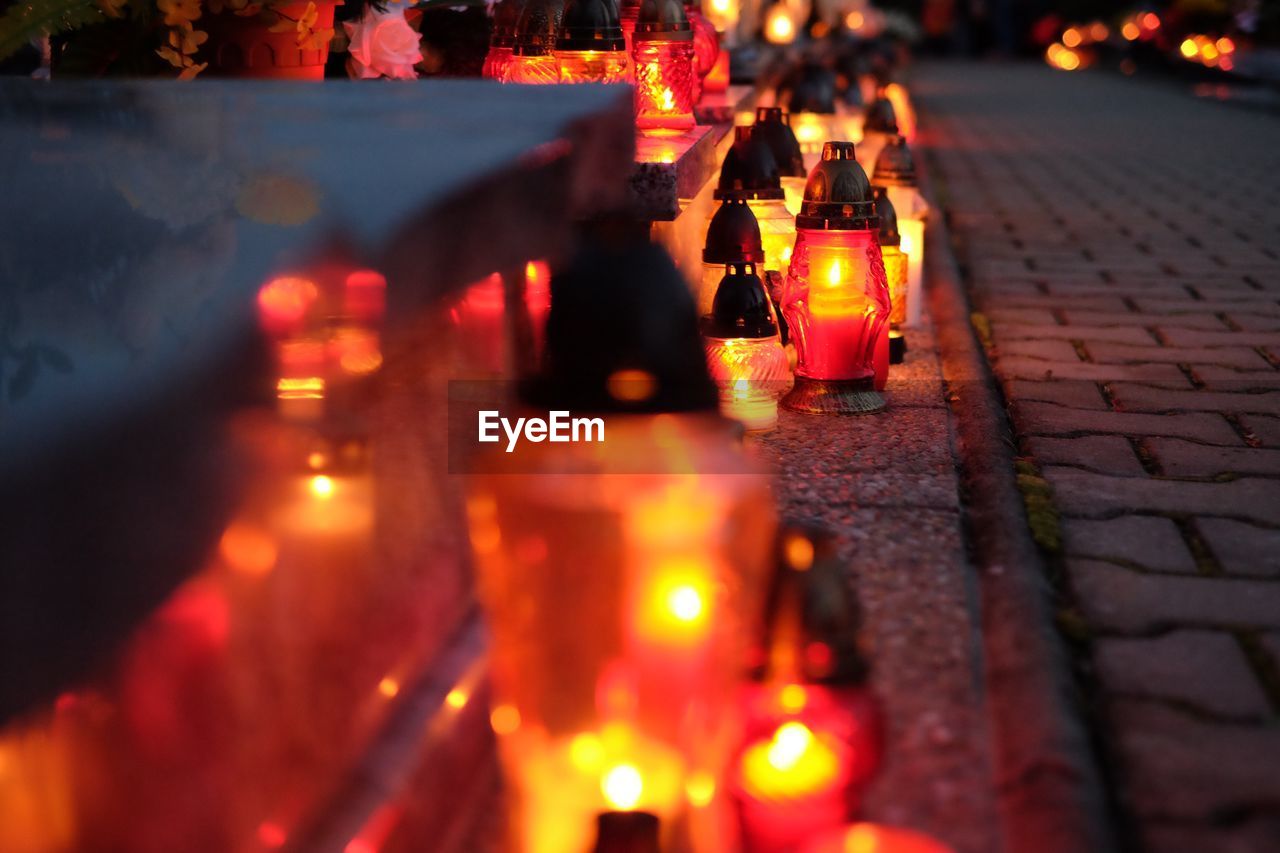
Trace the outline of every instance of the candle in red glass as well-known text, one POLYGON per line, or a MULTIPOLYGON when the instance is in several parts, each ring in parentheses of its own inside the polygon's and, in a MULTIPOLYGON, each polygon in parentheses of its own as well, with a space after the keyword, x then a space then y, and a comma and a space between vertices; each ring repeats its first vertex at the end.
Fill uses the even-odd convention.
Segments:
POLYGON ((614 0, 567 0, 555 51, 560 66, 560 80, 564 83, 582 83, 586 82, 609 83, 624 82, 627 78, 628 63, 624 40, 614 0))
POLYGON ((653 135, 676 135, 693 128, 695 124, 693 113, 695 72, 694 63, 693 31, 680 0, 642 0, 634 33, 632 51, 634 66, 637 129, 642 133, 653 135))
POLYGON ((524 5, 524 0, 501 0, 494 7, 489 47, 482 69, 482 77, 505 82, 515 46, 517 25, 524 5))
POLYGON ((528 0, 522 12, 517 26, 512 58, 508 67, 506 82, 528 84, 554 84, 560 82, 559 62, 553 51, 558 37, 563 9, 562 0, 528 0))
POLYGON ((719 36, 711 22, 701 12, 701 0, 684 0, 685 11, 693 30, 693 37, 696 79, 695 84, 695 102, 700 99, 700 94, 704 86, 705 79, 714 67, 720 51, 719 36))
POLYGON ((782 312, 797 350, 796 386, 782 404, 790 409, 811 413, 868 413, 882 410, 886 403, 875 390, 875 350, 887 325, 891 304, 885 271, 878 240, 878 223, 870 185, 855 157, 853 142, 826 142, 821 160, 809 177, 801 212, 796 218, 797 236, 782 294, 782 312))
POLYGON ((738 813, 744 853, 788 853, 812 836, 841 827, 858 811, 863 792, 881 762, 882 724, 878 707, 864 685, 866 669, 857 647, 858 608, 848 590, 845 566, 836 558, 834 538, 819 531, 789 526, 780 534, 778 567, 768 598, 766 622, 757 656, 754 682, 745 691, 746 734, 730 781, 738 813))

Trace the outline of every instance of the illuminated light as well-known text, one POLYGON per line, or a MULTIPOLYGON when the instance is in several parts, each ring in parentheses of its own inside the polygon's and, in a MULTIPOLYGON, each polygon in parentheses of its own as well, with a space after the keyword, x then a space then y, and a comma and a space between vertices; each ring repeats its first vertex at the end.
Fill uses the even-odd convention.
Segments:
POLYGON ((847 28, 855 32, 861 30, 865 23, 865 18, 863 13, 858 10, 853 10, 846 16, 845 21, 847 28))
POLYGON ((390 677, 385 677, 378 683, 378 692, 383 696, 387 698, 393 698, 400 692, 400 686, 398 681, 390 677))
POLYGON ((378 853, 373 844, 364 839, 357 838, 350 841, 344 848, 344 853, 378 853))
POLYGON ((1218 58, 1219 54, 1215 46, 1211 43, 1205 43, 1200 49, 1200 56, 1205 63, 1213 63, 1218 58))
POLYGON ((685 793, 690 804, 696 808, 703 808, 709 805, 714 798, 716 791, 716 783, 713 775, 704 771, 699 771, 690 775, 685 784, 685 793))
POLYGON ((1133 41, 1138 39, 1141 33, 1139 26, 1131 21, 1122 25, 1121 34, 1124 39, 1128 41, 1133 41))
POLYGON ((1090 26, 1089 33, 1090 37, 1093 42, 1100 42, 1106 40, 1110 34, 1109 28, 1103 23, 1099 21, 1095 21, 1090 26))
POLYGON ((828 269, 827 278, 828 285, 832 287, 839 287, 842 278, 840 265, 839 261, 833 261, 828 269))
POLYGON ((723 15, 728 13, 731 8, 730 0, 710 0, 709 5, 709 10, 719 15, 723 15))
POLYGON ((781 688, 778 695, 779 705, 783 711, 793 714, 802 711, 808 702, 808 694, 804 687, 798 684, 788 684, 781 688))
POLYGON ((80 703, 80 699, 79 695, 71 691, 60 693, 54 703, 55 710, 60 714, 69 712, 75 709, 80 703))
POLYGON ((954 853, 953 849, 925 834, 912 830, 890 826, 859 822, 820 837, 803 848, 806 853, 954 853))
POLYGON ((776 731, 768 749, 768 761, 777 770, 788 770, 795 766, 800 759, 810 747, 814 739, 812 731, 803 723, 789 722, 780 726, 776 731))
POLYGON ((1082 42, 1082 36, 1079 30, 1073 27, 1067 29, 1062 35, 1061 40, 1064 45, 1069 48, 1074 48, 1079 46, 1082 42))
POLYGON ((791 258, 793 250, 793 246, 788 245, 783 248, 782 253, 782 260, 784 264, 788 264, 791 258))
POLYGON ((637 768, 629 764, 620 764, 609 770, 601 779, 601 791, 609 805, 616 810, 625 811, 633 810, 640 801, 643 791, 643 780, 637 768))
POLYGON ((1159 17, 1155 13, 1149 12, 1143 15, 1141 21, 1142 26, 1148 30, 1154 30, 1159 28, 1161 24, 1159 17))
POLYGON ((318 451, 313 451, 308 456, 307 461, 308 467, 314 470, 320 469, 324 467, 328 464, 328 458, 325 453, 318 451))
POLYGON ((252 576, 260 576, 270 572, 277 562, 278 550, 275 540, 268 531, 246 522, 233 522, 224 532, 219 544, 219 553, 228 566, 240 573, 252 576))
POLYGON ((786 539, 784 547, 786 561, 791 568, 798 571, 805 571, 812 567, 815 555, 814 545, 809 538, 800 534, 791 534, 786 539))
POLYGON ((445 701, 445 705, 452 709, 459 710, 465 707, 470 698, 469 692, 461 688, 455 687, 446 694, 445 701))
POLYGON ((318 299, 319 291, 315 282, 309 279, 291 276, 285 276, 273 279, 264 285, 258 292, 258 303, 263 324, 270 332, 277 333, 291 330, 301 324, 310 308, 318 299))
POLYGON ((1224 71, 1230 71, 1234 66, 1233 60, 1228 56, 1222 56, 1218 62, 1218 67, 1224 71))
POLYGON ((516 547, 516 556, 521 562, 531 564, 541 563, 546 559, 548 552, 546 540, 539 536, 529 536, 521 539, 516 547))
POLYGON ((1216 43, 1216 47, 1219 53, 1225 55, 1233 53, 1236 48, 1235 44, 1231 38, 1225 36, 1218 39, 1216 43))
POLYGON ((570 761, 580 770, 588 773, 597 771, 603 763, 605 755, 604 748, 599 737, 590 733, 580 733, 574 737, 570 743, 570 761))
POLYGON ((313 399, 323 399, 325 392, 326 384, 324 379, 319 377, 304 377, 296 378, 282 377, 277 382, 277 397, 282 400, 313 399))
POLYGON ((469 526, 469 537, 472 547, 478 553, 484 555, 495 553, 499 548, 502 542, 501 531, 497 524, 491 521, 476 521, 469 526))
POLYGON ((768 41, 775 44, 788 44, 793 42, 796 36, 795 25, 787 8, 781 3, 775 3, 766 14, 765 35, 768 41))
POLYGON ((490 726, 497 735, 510 735, 519 729, 521 724, 521 715, 515 707, 507 704, 501 704, 492 709, 490 716, 490 726))
POLYGON ((664 88, 661 93, 659 100, 661 108, 668 111, 674 109, 675 101, 675 97, 673 91, 669 88, 664 88))
POLYGON ((287 840, 287 834, 284 828, 275 822, 266 821, 257 826, 256 834, 259 841, 264 847, 274 849, 282 847, 287 840))
POLYGON ((332 478, 326 475, 315 475, 310 479, 309 486, 312 493, 317 497, 323 499, 327 499, 332 496, 334 489, 334 484, 332 478))
POLYGON ((1181 42, 1179 50, 1184 57, 1189 59, 1193 57, 1197 54, 1198 50, 1197 46, 1194 40, 1190 38, 1186 38, 1181 42))
POLYGON ((352 272, 346 277, 344 291, 344 309, 347 314, 362 322, 370 323, 379 320, 385 312, 386 277, 375 270, 364 269, 352 272))
POLYGON ((897 121, 900 134, 909 142, 915 138, 917 122, 915 111, 911 103, 908 92, 901 84, 891 83, 884 87, 884 97, 888 99, 892 105, 897 121))
POLYGON ((698 591, 691 586, 682 585, 673 589, 668 595, 667 603, 671 613, 679 620, 683 622, 692 622, 697 620, 703 612, 703 603, 702 598, 698 591))
POLYGON ((479 521, 490 520, 496 517, 497 507, 494 497, 488 494, 473 494, 466 500, 466 507, 468 518, 473 521, 479 521))
POLYGON ((1072 71, 1078 69, 1081 63, 1078 55, 1074 51, 1068 50, 1061 55, 1059 60, 1060 66, 1063 70, 1072 71))
POLYGON ((640 402, 650 399, 657 390, 657 382, 655 377, 647 371, 632 369, 624 369, 615 372, 608 377, 606 385, 611 396, 616 400, 627 402, 640 402))
POLYGON ((681 4, 644 3, 639 8, 632 40, 632 54, 634 70, 636 128, 643 135, 667 136, 680 134, 695 127, 693 107, 700 88, 695 47, 694 27, 681 4))

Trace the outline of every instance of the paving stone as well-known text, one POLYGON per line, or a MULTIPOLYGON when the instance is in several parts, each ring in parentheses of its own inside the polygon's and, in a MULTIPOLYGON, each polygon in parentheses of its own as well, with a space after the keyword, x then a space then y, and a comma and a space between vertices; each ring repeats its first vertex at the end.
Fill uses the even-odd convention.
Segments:
POLYGON ((1198 630, 1176 630, 1153 638, 1099 638, 1093 643, 1092 654, 1096 676, 1107 693, 1177 701, 1209 713, 1241 719, 1264 719, 1270 712, 1268 700, 1236 639, 1228 633, 1198 630))
POLYGON ((1280 389, 1280 372, 1272 371, 1242 371, 1208 365, 1202 365, 1192 368, 1195 375, 1209 390, 1243 393, 1280 389))
POLYGON ((1182 627, 1230 628, 1280 628, 1280 583, 1261 580, 1145 573, 1095 560, 1069 559, 1067 565, 1071 586, 1085 619, 1093 630, 1129 634, 1142 634, 1182 627))
POLYGON ((1012 323, 997 320, 993 322, 996 339, 1002 342, 1002 352, 1006 348, 1003 342, 1023 340, 1079 340, 1087 342, 1094 341, 1117 342, 1149 346, 1161 346, 1159 342, 1142 328, 1106 327, 1075 325, 1012 323))
POLYGON ((1280 332, 1280 316, 1272 316, 1252 314, 1245 311, 1227 312, 1227 318, 1236 325, 1248 331, 1275 331, 1280 332))
POLYGON ((1263 447, 1280 447, 1280 418, 1268 417, 1257 415, 1241 415, 1240 420, 1243 426, 1256 436, 1263 447))
POLYGON ((1126 786, 1127 800, 1139 815, 1163 818, 1208 818, 1252 808, 1265 808, 1280 800, 1280 775, 1274 771, 1280 764, 1280 728, 1203 721, 1181 711, 1150 702, 1124 701, 1112 703, 1109 715, 1115 727, 1114 741, 1131 782, 1126 786))
POLYGON ((1270 365, 1257 351, 1247 347, 1137 347, 1129 345, 1102 342, 1090 348, 1090 354, 1096 363, 1117 363, 1150 362, 1216 365, 1243 368, 1261 369, 1270 365))
POLYGON ((1145 381, 1182 388, 1192 387, 1187 378, 1175 364, 1096 364, 1078 361, 1074 362, 1049 362, 1039 359, 1015 357, 1003 353, 997 362, 1000 375, 1009 378, 1018 378, 1040 381, 1064 379, 1085 380, 1102 382, 1123 381, 1145 381))
POLYGON ((1213 477, 1231 473, 1236 474, 1280 475, 1280 450, 1245 447, 1232 448, 1211 446, 1193 442, 1166 438, 1146 438, 1146 445, 1159 463, 1164 474, 1173 477, 1213 477))
POLYGON ((1190 313, 1198 315, 1239 312, 1260 316, 1280 318, 1280 304, 1272 299, 1261 299, 1256 292, 1251 296, 1247 296, 1237 300, 1217 302, 1184 298, 1162 298, 1144 296, 1135 298, 1134 302, 1142 313, 1153 314, 1175 314, 1190 313))
POLYGON ((1146 476, 1146 473, 1128 441, 1121 436, 1107 435, 1097 435, 1075 438, 1056 438, 1044 436, 1038 436, 1027 439, 1033 455, 1039 464, 1074 465, 1114 475, 1146 476))
POLYGON ((1225 330, 1227 326, 1213 314, 1153 315, 1129 311, 1121 312, 1107 312, 1083 310, 1066 307, 1061 311, 1069 326, 1106 327, 1113 326, 1143 328, 1154 327, 1162 330, 1166 328, 1191 328, 1215 331, 1225 330))
POLYGON ((1007 308, 983 304, 983 312, 989 321, 994 325, 999 325, 1016 323, 1027 324, 1052 325, 1056 322, 1053 312, 1045 308, 1007 308))
POLYGON ((1231 446, 1240 446, 1244 443, 1228 422, 1219 415, 1205 413, 1165 415, 1074 409, 1046 403, 1026 402, 1017 404, 1014 410, 1015 420, 1020 430, 1030 434, 1060 435, 1078 433, 1113 433, 1135 436, 1164 436, 1188 438, 1209 443, 1231 446))
POLYGON ((1047 466, 1041 469, 1053 488, 1055 505, 1065 514, 1096 518, 1127 512, 1139 512, 1182 515, 1232 516, 1262 523, 1280 525, 1280 482, 1259 478, 1246 478, 1225 482, 1202 482, 1154 478, 1108 476, 1069 467, 1047 466))
POLYGON ((1280 530, 1227 519, 1201 518, 1196 521, 1197 528, 1220 565, 1228 574, 1280 578, 1280 530))
POLYGON ((1254 347, 1273 347, 1280 346, 1280 332, 1218 331, 1208 331, 1170 328, 1164 332, 1167 342, 1171 345, 1185 347, 1243 346, 1254 347))
POLYGON ((1196 564, 1178 529, 1171 519, 1152 516, 1125 515, 1114 519, 1092 520, 1073 518, 1062 518, 1062 527, 1065 553, 1071 556, 1089 557, 1136 565, 1149 570, 1193 574, 1197 572, 1196 564))
POLYGON ((1083 380, 1064 380, 1053 381, 1014 380, 1006 384, 1006 396, 1011 399, 1050 402, 1074 408, 1087 409, 1110 410, 1109 406, 1103 397, 1097 383, 1083 380))
POLYGON ((1114 383, 1111 389, 1118 406, 1124 410, 1140 412, 1201 411, 1232 413, 1251 413, 1280 414, 1280 392, 1258 393, 1236 393, 1201 390, 1182 391, 1125 383, 1114 383))
POLYGON ((1068 363, 1076 362, 1081 360, 1071 342, 1060 340, 1018 340, 1006 341, 996 335, 996 345, 1001 357, 1016 357, 1068 363))

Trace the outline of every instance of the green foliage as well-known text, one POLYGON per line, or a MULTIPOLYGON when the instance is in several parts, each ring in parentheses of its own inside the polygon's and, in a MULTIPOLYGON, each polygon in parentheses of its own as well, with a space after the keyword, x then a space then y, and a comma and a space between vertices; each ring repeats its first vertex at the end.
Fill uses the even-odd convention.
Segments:
POLYGON ((81 27, 102 22, 108 19, 91 0, 23 0, 12 5, 0 19, 0 59, 7 58, 33 39, 48 35, 57 35, 81 27))

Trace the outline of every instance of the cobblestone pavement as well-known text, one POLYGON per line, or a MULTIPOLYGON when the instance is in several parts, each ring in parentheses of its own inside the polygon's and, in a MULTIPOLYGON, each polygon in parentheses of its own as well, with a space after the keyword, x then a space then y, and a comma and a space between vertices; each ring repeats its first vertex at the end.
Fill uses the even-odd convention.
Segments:
POLYGON ((917 69, 913 88, 924 116, 920 145, 946 212, 986 345, 1010 406, 1027 488, 1047 480, 1061 521, 1040 510, 1034 520, 1057 574, 1060 622, 1079 658, 1086 717, 1096 732, 1126 848, 1157 853, 1257 853, 1280 850, 1280 205, 1280 119, 1203 101, 1161 84, 1098 73, 1067 74, 1036 66, 933 64, 917 69))

